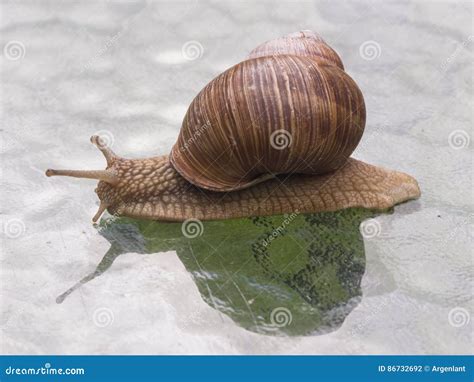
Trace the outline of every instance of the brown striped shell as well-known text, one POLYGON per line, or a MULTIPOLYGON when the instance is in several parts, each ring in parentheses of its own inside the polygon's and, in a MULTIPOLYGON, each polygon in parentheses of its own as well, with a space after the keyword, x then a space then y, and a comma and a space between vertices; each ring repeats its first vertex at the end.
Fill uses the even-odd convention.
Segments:
POLYGON ((304 31, 264 43, 252 51, 249 59, 234 66, 212 80, 193 100, 185 116, 178 139, 171 152, 170 159, 176 170, 191 183, 203 188, 218 191, 229 191, 245 188, 278 174, 295 173, 319 174, 332 171, 343 165, 356 147, 362 135, 365 124, 365 107, 362 94, 357 85, 344 70, 338 55, 316 34, 304 31))

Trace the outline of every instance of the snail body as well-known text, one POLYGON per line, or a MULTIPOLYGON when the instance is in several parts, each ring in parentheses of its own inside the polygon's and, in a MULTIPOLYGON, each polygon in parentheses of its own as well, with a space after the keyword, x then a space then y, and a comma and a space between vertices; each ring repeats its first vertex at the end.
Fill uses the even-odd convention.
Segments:
POLYGON ((90 139, 105 155, 107 162, 106 171, 47 170, 47 176, 62 175, 100 179, 96 191, 102 204, 93 220, 97 220, 105 209, 114 214, 150 219, 178 221, 194 218, 204 220, 223 219, 299 212, 304 213, 334 210, 351 207, 360 207, 384 209, 406 200, 418 197, 420 193, 416 180, 405 174, 376 167, 350 158, 362 136, 365 124, 365 106, 361 90, 345 71, 342 62, 336 52, 314 33, 305 31, 267 42, 254 49, 248 59, 234 66, 215 78, 196 96, 185 115, 178 139, 169 156, 129 160, 118 157, 95 136, 90 139))

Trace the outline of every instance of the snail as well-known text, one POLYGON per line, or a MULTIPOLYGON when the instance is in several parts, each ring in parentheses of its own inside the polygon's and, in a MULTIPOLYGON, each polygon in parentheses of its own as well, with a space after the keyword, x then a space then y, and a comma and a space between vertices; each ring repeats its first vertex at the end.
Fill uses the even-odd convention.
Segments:
POLYGON ((100 200, 100 207, 92 221, 97 221, 105 210, 112 214, 167 221, 183 221, 187 219, 213 220, 292 213, 313 213, 355 207, 386 209, 405 201, 419 197, 420 191, 416 180, 407 174, 374 166, 350 157, 362 137, 365 126, 366 114, 363 96, 355 81, 345 72, 343 64, 337 53, 315 32, 302 31, 269 41, 255 48, 246 59, 220 74, 200 91, 187 110, 178 138, 169 155, 140 159, 119 158, 97 135, 90 138, 104 155, 107 163, 106 169, 97 171, 47 170, 46 176, 60 175, 99 180, 96 192, 100 200))

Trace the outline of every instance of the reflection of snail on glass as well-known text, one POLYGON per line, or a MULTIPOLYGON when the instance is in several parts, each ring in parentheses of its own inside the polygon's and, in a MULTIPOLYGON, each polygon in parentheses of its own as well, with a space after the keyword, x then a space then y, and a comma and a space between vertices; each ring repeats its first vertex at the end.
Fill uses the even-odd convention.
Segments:
POLYGON ((98 227, 99 233, 110 242, 111 246, 96 269, 56 299, 60 304, 75 290, 108 270, 118 256, 132 252, 160 256, 160 252, 175 251, 193 278, 204 301, 212 307, 232 318, 238 325, 255 332, 276 335, 298 335, 323 333, 338 328, 349 313, 357 306, 362 294, 360 284, 365 271, 364 236, 373 232, 358 227, 362 221, 375 215, 374 211, 357 208, 352 208, 339 211, 314 214, 294 214, 213 221, 188 221, 181 223, 171 223, 125 218, 102 220, 98 227))
POLYGON ((91 139, 103 152, 107 161, 107 169, 98 171, 48 170, 46 175, 63 175, 101 180, 96 190, 101 202, 95 222, 106 209, 112 214, 157 220, 182 221, 188 219, 211 220, 274 215, 294 212, 313 213, 355 207, 374 209, 385 209, 404 201, 418 197, 420 193, 417 183, 413 178, 405 174, 373 166, 349 157, 361 139, 365 124, 365 107, 362 94, 356 84, 345 71, 338 55, 316 33, 304 31, 266 42, 252 51, 248 59, 234 66, 215 78, 196 96, 185 115, 178 139, 169 156, 130 160, 118 157, 95 136, 91 139))

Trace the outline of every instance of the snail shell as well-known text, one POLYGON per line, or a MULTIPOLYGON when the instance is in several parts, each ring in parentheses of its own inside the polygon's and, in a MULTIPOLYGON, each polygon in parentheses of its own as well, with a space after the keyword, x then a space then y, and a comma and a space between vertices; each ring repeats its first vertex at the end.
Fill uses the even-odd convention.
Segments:
POLYGON ((339 56, 317 35, 312 32, 299 32, 264 43, 253 50, 248 59, 232 67, 212 80, 193 100, 184 118, 178 139, 170 155, 170 160, 175 169, 190 182, 202 188, 218 191, 230 191, 245 188, 279 174, 290 173, 321 174, 335 170, 343 165, 356 147, 362 136, 365 124, 365 105, 361 91, 344 69, 339 56))

